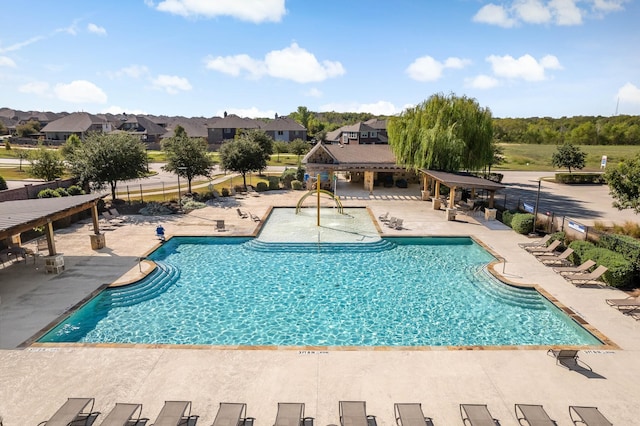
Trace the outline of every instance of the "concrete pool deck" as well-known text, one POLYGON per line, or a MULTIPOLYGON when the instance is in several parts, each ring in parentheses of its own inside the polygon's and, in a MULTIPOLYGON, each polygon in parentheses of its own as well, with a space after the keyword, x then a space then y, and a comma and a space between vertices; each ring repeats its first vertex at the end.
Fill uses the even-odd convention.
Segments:
POLYGON ((382 235, 471 235, 507 261, 495 268, 513 283, 536 284, 578 314, 621 348, 580 350, 580 359, 593 369, 572 371, 557 365, 544 349, 514 349, 456 350, 435 347, 418 350, 335 350, 328 348, 268 350, 131 346, 127 347, 58 345, 17 347, 103 285, 135 278, 146 266, 138 260, 156 246, 155 225, 162 223, 168 235, 252 235, 258 223, 238 217, 236 206, 263 218, 270 206, 295 206, 301 192, 270 193, 231 200, 184 215, 146 218, 136 217, 127 224, 106 233, 107 248, 92 251, 89 242, 89 222, 56 231, 57 250, 64 254, 66 270, 59 275, 44 274, 43 258, 0 268, 0 413, 6 426, 35 424, 49 418, 68 397, 96 397, 95 410, 106 413, 98 417, 97 426, 116 402, 143 403, 143 416, 154 420, 165 400, 192 400, 192 413, 200 416, 198 424, 212 424, 219 402, 247 402, 247 415, 255 417, 258 426, 273 425, 278 402, 305 402, 305 415, 315 417, 317 425, 339 425, 338 404, 339 400, 366 400, 368 413, 377 416, 379 426, 394 425, 393 402, 422 402, 425 415, 432 417, 435 425, 460 425, 459 403, 485 403, 503 426, 518 424, 513 409, 515 403, 541 404, 558 424, 570 424, 568 405, 597 406, 614 424, 629 425, 640 424, 636 408, 640 385, 640 323, 608 306, 603 300, 627 296, 612 288, 575 288, 516 244, 529 240, 496 222, 485 222, 481 218, 461 216, 460 221, 446 221, 445 212, 431 210, 431 203, 420 201, 415 191, 400 190, 378 191, 373 195, 356 190, 341 193, 345 207, 369 207, 375 217, 388 212, 404 219, 404 230, 393 230, 381 225, 382 235), (228 232, 215 231, 216 219, 224 219, 228 232))

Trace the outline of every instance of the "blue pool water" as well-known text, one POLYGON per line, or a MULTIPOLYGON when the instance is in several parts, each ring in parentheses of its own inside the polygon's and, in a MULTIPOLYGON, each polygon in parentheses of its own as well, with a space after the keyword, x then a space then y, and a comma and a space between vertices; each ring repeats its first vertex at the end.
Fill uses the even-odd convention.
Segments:
POLYGON ((391 238, 362 243, 285 243, 242 238, 179 237, 171 239, 150 256, 160 267, 140 284, 106 290, 45 335, 39 342, 95 342, 163 344, 319 346, 562 345, 600 345, 599 341, 534 290, 512 288, 494 280, 483 268, 494 258, 470 238, 391 238))

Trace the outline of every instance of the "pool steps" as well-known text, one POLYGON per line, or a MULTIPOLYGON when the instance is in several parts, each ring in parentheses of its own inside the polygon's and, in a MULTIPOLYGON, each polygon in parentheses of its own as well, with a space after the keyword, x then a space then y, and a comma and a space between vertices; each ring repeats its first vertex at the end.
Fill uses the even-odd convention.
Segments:
POLYGON ((243 247, 248 250, 260 252, 301 252, 310 251, 324 253, 351 252, 349 253, 357 252, 361 253, 366 252, 379 252, 393 249, 397 245, 385 239, 381 239, 371 242, 339 243, 319 242, 321 243, 311 242, 275 242, 261 241, 257 238, 244 243, 243 247))
POLYGON ((529 309, 542 310, 546 308, 543 298, 536 290, 516 287, 500 282, 487 271, 485 266, 466 271, 473 276, 484 275, 479 279, 473 279, 478 289, 490 297, 511 305, 529 309))
POLYGON ((180 272, 179 268, 171 264, 160 261, 155 261, 157 268, 145 278, 136 283, 126 286, 108 289, 107 294, 103 301, 111 307, 117 308, 131 306, 157 297, 163 293, 176 283, 180 276, 180 272))

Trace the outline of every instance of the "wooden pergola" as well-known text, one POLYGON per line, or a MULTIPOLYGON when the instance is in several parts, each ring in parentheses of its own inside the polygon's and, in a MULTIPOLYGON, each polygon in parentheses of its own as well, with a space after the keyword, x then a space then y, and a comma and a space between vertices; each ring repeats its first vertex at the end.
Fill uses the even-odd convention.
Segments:
POLYGON ((448 208, 454 208, 455 204, 455 191, 458 189, 470 189, 472 198, 475 198, 475 192, 480 189, 488 191, 489 195, 489 199, 488 208, 494 208, 494 200, 496 191, 505 187, 501 184, 485 179, 476 177, 471 175, 421 169, 420 171, 423 177, 423 190, 431 194, 440 194, 440 185, 443 184, 450 189, 449 203, 448 208))
POLYGON ((83 195, 54 198, 7 201, 0 203, 0 241, 11 239, 11 244, 21 245, 21 233, 43 226, 45 227, 49 256, 57 255, 54 238, 53 222, 86 210, 91 209, 92 215, 94 234, 100 235, 97 206, 98 200, 105 196, 98 194, 83 195))

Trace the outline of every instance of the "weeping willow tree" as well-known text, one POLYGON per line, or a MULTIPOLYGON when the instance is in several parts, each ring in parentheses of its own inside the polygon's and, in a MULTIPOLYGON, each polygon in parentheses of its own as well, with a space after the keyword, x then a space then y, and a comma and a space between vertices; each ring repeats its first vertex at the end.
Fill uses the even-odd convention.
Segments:
POLYGON ((442 171, 479 170, 491 162, 493 155, 492 143, 493 137, 492 116, 489 109, 480 107, 475 99, 450 95, 436 94, 417 106, 405 110, 400 116, 391 118, 388 124, 389 143, 399 163, 410 169, 415 170, 423 168, 442 171))

